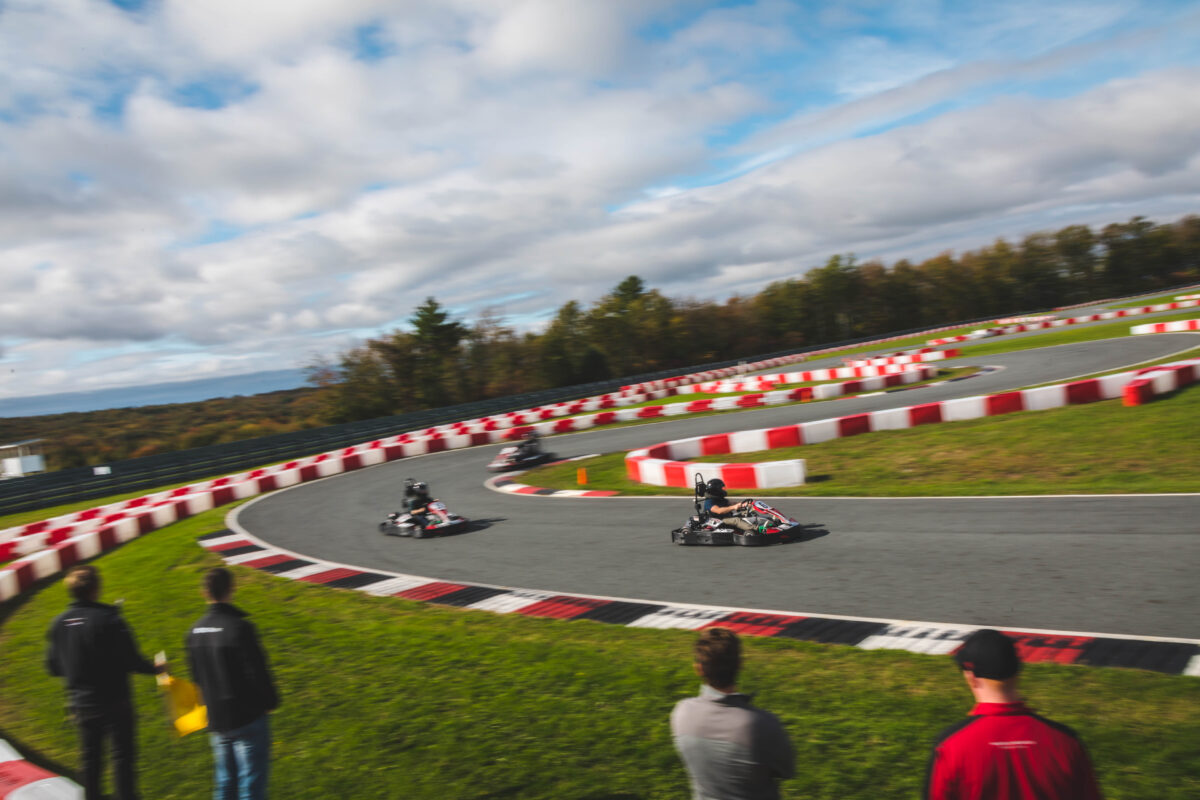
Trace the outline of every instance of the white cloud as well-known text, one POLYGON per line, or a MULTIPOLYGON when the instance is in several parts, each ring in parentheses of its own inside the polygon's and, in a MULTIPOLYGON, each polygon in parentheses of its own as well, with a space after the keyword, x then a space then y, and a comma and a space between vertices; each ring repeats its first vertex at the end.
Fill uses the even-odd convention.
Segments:
POLYGON ((1077 4, 1013 11, 1001 4, 942 20, 921 3, 807 6, 771 1, 722 8, 690 3, 563 0, 418 2, 163 2, 131 15, 103 2, 9 2, 0 19, 0 250, 0 359, 21 369, 22 384, 0 383, 0 398, 295 366, 402 323, 428 294, 472 314, 489 305, 520 319, 539 319, 569 299, 593 300, 631 273, 674 296, 721 297, 799 273, 838 252, 913 258, 1078 221, 1109 222, 1137 213, 1168 218, 1196 209, 1200 188, 1196 47, 1184 43, 1197 18, 1149 19, 1142 28, 1104 32, 1129 9, 1110 2, 1092 19, 1077 4), (1115 49, 1122 57, 1111 82, 1026 94, 1048 76, 1077 75, 1115 49), (226 103, 183 103, 181 86, 243 86, 226 103), (370 25, 380 50, 356 58, 354 33, 370 25), (1162 61, 1164 51, 1183 65, 1150 71, 1138 60, 1162 61))

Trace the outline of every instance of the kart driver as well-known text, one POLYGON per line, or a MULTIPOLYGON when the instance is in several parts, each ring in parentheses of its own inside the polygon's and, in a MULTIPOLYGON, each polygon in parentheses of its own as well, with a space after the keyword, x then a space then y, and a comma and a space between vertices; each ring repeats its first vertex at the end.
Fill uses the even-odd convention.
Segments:
POLYGON ((742 507, 743 503, 732 503, 725 505, 727 494, 724 481, 720 479, 715 478, 708 481, 706 485, 706 491, 702 509, 705 514, 721 519, 722 523, 731 527, 748 532, 756 532, 757 526, 751 521, 735 514, 742 507))
POLYGON ((530 432, 526 439, 518 444, 517 456, 521 458, 532 457, 540 453, 540 436, 536 430, 530 432))
POLYGON ((428 525, 428 520, 425 515, 428 505, 436 500, 430 496, 427 484, 423 481, 407 482, 403 504, 404 510, 422 526, 428 525))

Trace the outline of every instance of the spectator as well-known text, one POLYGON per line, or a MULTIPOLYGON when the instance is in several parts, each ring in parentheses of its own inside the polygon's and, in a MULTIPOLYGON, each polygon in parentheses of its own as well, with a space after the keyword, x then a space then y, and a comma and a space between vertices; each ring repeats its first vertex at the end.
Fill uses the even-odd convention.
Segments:
POLYGON ((136 720, 132 704, 128 676, 131 672, 153 674, 161 669, 142 656, 118 606, 100 604, 101 577, 94 566, 76 566, 66 576, 65 585, 72 599, 67 609, 54 620, 47 633, 46 668, 51 675, 64 678, 70 713, 79 730, 84 791, 86 800, 100 800, 104 741, 110 741, 116 796, 121 800, 136 800, 136 720))
POLYGON ((954 656, 976 701, 970 717, 945 729, 934 746, 926 776, 924 796, 927 800, 1097 800, 1101 797, 1088 754, 1072 729, 1037 715, 1022 702, 1017 690, 1017 677, 1021 664, 1014 641, 998 631, 984 628, 971 634, 954 656))
POLYGON ((191 672, 206 704, 215 771, 214 800, 263 800, 267 795, 271 739, 267 713, 278 707, 279 701, 266 658, 259 642, 255 627, 247 618, 247 614, 230 603, 234 589, 232 575, 228 569, 217 567, 205 574, 204 589, 209 605, 207 613, 193 625, 186 642, 191 672))
POLYGON ((704 681, 699 696, 682 700, 675 707, 671 716, 671 726, 674 740, 690 776, 695 800, 776 800, 779 796, 779 780, 793 777, 794 755, 789 737, 776 716, 751 704, 751 697, 737 691, 736 682, 741 663, 740 641, 735 632, 722 628, 711 628, 703 631, 694 646, 694 668, 704 681))

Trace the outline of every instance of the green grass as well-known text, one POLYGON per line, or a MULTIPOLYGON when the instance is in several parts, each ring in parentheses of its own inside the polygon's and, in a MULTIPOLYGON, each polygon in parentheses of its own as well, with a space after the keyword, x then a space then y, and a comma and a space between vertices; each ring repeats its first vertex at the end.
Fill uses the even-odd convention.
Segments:
MULTIPOLYGON (((300 800, 308 798, 495 798, 599 800, 687 798, 686 777, 670 743, 667 719, 672 703, 697 689, 689 663, 692 633, 505 616, 385 599, 282 579, 237 567, 237 603, 254 615, 281 688, 283 705, 273 718, 275 748, 271 796, 300 800)), ((769 639, 747 639, 743 687, 782 718, 796 745, 799 776, 783 785, 786 798, 915 798, 932 738, 969 709, 970 697, 948 658, 769 639)), ((1025 669, 1024 690, 1038 710, 1075 727, 1090 748, 1107 798, 1195 798, 1200 790, 1200 680, 1129 670, 1032 664, 1025 669)), ((218 560, 193 542, 197 535, 221 527, 223 510, 203 514, 151 534, 99 559, 107 599, 124 597, 127 616, 145 652, 165 648, 178 664, 186 628, 202 611, 199 577, 218 560)), ((36 750, 43 762, 70 775, 77 758, 75 734, 63 717, 61 689, 40 668, 44 629, 65 604, 65 591, 58 581, 22 599, 0 630, 0 736, 36 750)), ((194 800, 210 793, 211 758, 203 734, 177 739, 169 733, 151 677, 136 676, 143 796, 160 800, 194 800)))
MULTIPOLYGON (((697 461, 733 463, 805 458, 809 483, 803 487, 754 491, 761 496, 921 496, 1097 493, 1200 492, 1200 386, 1193 386, 1140 407, 1127 408, 1118 400, 868 434, 795 448, 707 457, 697 461)), ((521 482, 548 488, 576 489, 576 469, 586 468, 589 488, 635 495, 690 494, 690 489, 676 490, 636 483, 625 477, 624 452, 535 469, 520 478, 521 482)))

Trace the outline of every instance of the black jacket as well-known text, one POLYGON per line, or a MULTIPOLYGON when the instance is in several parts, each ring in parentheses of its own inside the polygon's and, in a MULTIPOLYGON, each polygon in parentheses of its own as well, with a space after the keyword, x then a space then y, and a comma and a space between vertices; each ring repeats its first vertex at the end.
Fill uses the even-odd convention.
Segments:
POLYGON ((47 632, 48 645, 45 656, 45 665, 50 675, 64 677, 70 703, 74 708, 89 709, 129 701, 130 693, 128 674, 132 672, 154 674, 155 666, 140 654, 131 632, 118 607, 90 601, 75 601, 53 621, 47 632))
POLYGON ((246 613, 228 603, 213 603, 206 614, 194 624, 185 642, 192 676, 200 689, 207 707, 209 730, 216 732, 226 732, 243 727, 279 705, 279 700, 265 655, 259 642, 255 627, 247 618, 246 613))

